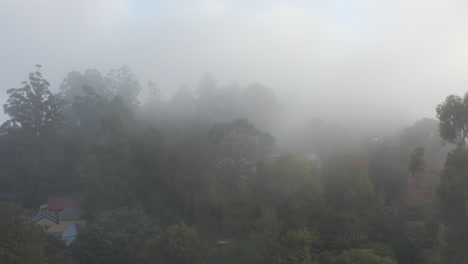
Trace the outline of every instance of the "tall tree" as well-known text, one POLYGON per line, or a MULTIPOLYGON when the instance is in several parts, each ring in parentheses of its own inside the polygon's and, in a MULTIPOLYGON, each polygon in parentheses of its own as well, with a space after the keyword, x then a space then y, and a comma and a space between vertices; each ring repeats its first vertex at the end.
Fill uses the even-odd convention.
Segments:
POLYGON ((24 81, 22 88, 13 88, 6 90, 9 97, 6 104, 3 105, 5 113, 11 118, 2 125, 2 129, 6 130, 14 128, 19 128, 27 134, 35 137, 39 137, 47 135, 52 136, 57 132, 60 127, 62 119, 59 110, 62 103, 61 98, 49 90, 50 83, 43 77, 39 70, 41 66, 37 65, 38 71, 29 74, 29 81, 24 81))
POLYGON ((126 264, 130 263, 141 264, 150 262, 144 262, 142 258, 145 242, 155 231, 149 218, 142 209, 133 209, 122 208, 115 210, 108 210, 100 212, 95 218, 88 222, 86 227, 71 246, 72 251, 72 255, 76 260, 78 264, 96 263, 97 264, 126 264))
POLYGON ((133 155, 131 148, 130 139, 123 127, 122 121, 115 113, 111 113, 102 119, 101 123, 101 127, 98 131, 97 141, 89 149, 86 155, 83 159, 79 171, 79 175, 82 181, 86 198, 88 213, 91 214, 96 213, 104 209, 112 209, 127 206, 132 206, 135 202, 135 195, 133 191, 133 174, 135 170, 133 163, 133 155))
POLYGON ((148 91, 146 100, 145 105, 154 105, 160 102, 161 100, 161 92, 158 86, 152 81, 150 81, 147 83, 148 91))
POLYGON ((105 79, 99 71, 95 69, 88 69, 83 73, 76 71, 70 72, 67 76, 62 82, 59 88, 64 97, 71 102, 76 96, 86 96, 87 92, 85 88, 86 86, 91 87, 95 93, 101 97, 106 99, 110 99, 113 95, 107 86, 105 79))
POLYGON ((97 94, 94 88, 84 84, 83 89, 83 94, 74 97, 71 103, 69 110, 66 115, 67 120, 69 124, 73 126, 73 128, 79 131, 83 137, 85 142, 94 139, 97 130, 100 124, 100 121, 105 114, 109 107, 109 102, 104 98, 97 94))
POLYGON ((323 189, 317 171, 313 169, 311 162, 304 157, 291 155, 284 155, 279 158, 269 160, 259 163, 256 170, 257 174, 255 177, 255 196, 260 200, 273 206, 277 206, 278 218, 292 228, 303 228, 307 225, 314 211, 322 205, 323 201, 323 189))
POLYGON ((19 190, 25 194, 24 201, 29 205, 37 205, 45 197, 41 197, 40 184, 46 184, 48 179, 56 177, 60 177, 60 167, 58 164, 62 158, 60 145, 58 140, 62 130, 62 117, 60 111, 63 100, 57 95, 51 92, 49 88, 50 84, 47 80, 43 78, 39 70, 41 65, 37 65, 37 71, 29 74, 29 80, 23 82, 23 87, 19 88, 12 88, 7 90, 9 98, 4 106, 4 111, 11 118, 3 123, 0 129, 2 135, 6 136, 9 140, 14 142, 10 150, 9 155, 16 157, 10 165, 14 168, 14 176, 18 182, 19 190))
POLYGON ((165 232, 153 239, 149 239, 146 243, 145 248, 145 257, 153 263, 162 264, 186 264, 190 263, 197 264, 206 263, 208 248, 208 244, 201 239, 198 234, 196 228, 187 226, 183 223, 181 224, 173 225, 169 226, 165 232))
POLYGON ((136 77, 127 66, 123 66, 118 69, 114 69, 109 72, 106 77, 106 83, 108 88, 115 94, 120 96, 129 107, 135 107, 139 105, 138 95, 141 90, 140 83, 136 77))
POLYGON ((366 161, 354 156, 337 158, 325 164, 323 181, 329 203, 333 205, 337 208, 357 208, 365 210, 375 203, 374 187, 368 177, 368 165, 366 161))
POLYGON ((448 229, 446 235, 447 245, 444 250, 445 262, 451 264, 468 262, 468 253, 466 250, 468 246, 468 241, 467 239, 468 233, 468 154, 466 151, 457 150, 450 153, 448 157, 444 168, 441 175, 441 181, 437 193, 440 200, 440 204, 439 209, 442 220, 448 229))
POLYGON ((240 162, 244 159, 255 161, 260 158, 262 158, 273 150, 275 139, 269 133, 260 131, 246 119, 237 119, 227 123, 215 124, 208 133, 208 138, 213 145, 217 153, 219 158, 225 158, 232 159, 236 162, 240 162))
POLYGON ((441 174, 441 181, 437 191, 440 201, 440 206, 439 208, 442 221, 447 227, 447 232, 446 236, 447 244, 444 251, 445 263, 466 263, 468 260, 468 255, 466 251, 468 244, 467 239, 468 231, 468 153, 466 141, 468 136, 468 92, 463 99, 454 95, 448 96, 446 100, 436 108, 440 122, 440 132, 441 136, 445 141, 456 144, 457 148, 448 155, 444 168, 441 174))
POLYGON ((440 121, 440 134, 444 141, 455 144, 457 147, 466 150, 466 141, 468 137, 468 93, 462 98, 455 95, 451 95, 447 97, 445 101, 436 107, 437 116, 440 121))
POLYGON ((396 264, 396 262, 388 258, 377 255, 370 250, 362 249, 355 249, 351 250, 344 251, 336 258, 334 263, 339 264, 373 264, 377 263, 382 264, 396 264))

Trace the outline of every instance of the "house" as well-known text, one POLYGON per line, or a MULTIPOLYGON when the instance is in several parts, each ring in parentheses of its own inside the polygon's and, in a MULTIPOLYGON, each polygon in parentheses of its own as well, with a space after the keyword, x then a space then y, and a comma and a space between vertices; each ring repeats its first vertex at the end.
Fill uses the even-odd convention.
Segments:
POLYGON ((31 218, 33 222, 43 227, 46 233, 51 234, 65 241, 67 246, 75 240, 79 230, 87 223, 83 218, 83 207, 80 203, 68 198, 49 198, 47 204, 41 206, 38 213, 31 218))

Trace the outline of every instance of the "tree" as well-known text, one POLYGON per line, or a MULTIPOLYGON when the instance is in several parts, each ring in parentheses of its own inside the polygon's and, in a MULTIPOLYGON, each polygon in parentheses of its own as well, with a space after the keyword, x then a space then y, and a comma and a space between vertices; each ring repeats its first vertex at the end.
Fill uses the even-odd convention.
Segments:
POLYGON ((64 98, 65 98, 69 101, 73 101, 76 96, 83 97, 88 93, 89 88, 84 87, 90 87, 96 94, 104 99, 110 99, 113 95, 107 86, 105 79, 98 70, 92 69, 88 69, 83 73, 76 71, 70 72, 67 76, 62 82, 59 88, 64 98))
POLYGON ((445 262, 451 264, 460 263, 464 263, 468 261, 468 254, 466 250, 468 247, 468 240, 466 239, 468 235, 468 160, 468 155, 467 151, 457 150, 448 155, 445 166, 441 174, 441 181, 437 193, 440 200, 439 210, 442 222, 447 228, 446 238, 448 246, 444 248, 445 262))
POLYGON ((436 223, 428 221, 406 221, 401 227, 402 234, 394 241, 393 246, 398 263, 405 264, 419 264, 427 263, 425 252, 435 251, 437 243, 436 239, 438 227, 436 223))
POLYGON ((450 144, 444 144, 441 137, 439 136, 440 132, 440 121, 433 119, 425 118, 420 120, 419 120, 413 125, 406 128, 400 136, 401 145, 400 156, 405 160, 412 154, 414 149, 418 147, 424 147, 428 164, 437 168, 441 168, 448 152, 454 147, 450 144))
POLYGON ((254 161, 265 156, 273 150, 274 143, 274 139, 270 134, 259 130, 246 119, 237 119, 229 123, 215 124, 208 133, 208 138, 213 145, 220 158, 228 158, 232 159, 236 162, 240 162, 244 159, 254 161))
POLYGON ((165 189, 165 200, 170 203, 166 212, 171 214, 169 224, 175 222, 185 222, 190 225, 194 223, 196 215, 196 202, 202 199, 204 195, 208 190, 207 186, 209 185, 211 176, 207 171, 214 159, 207 151, 206 144, 199 138, 187 139, 182 141, 169 147, 167 155, 163 162, 164 169, 162 182, 165 189))
POLYGON ((367 162, 357 157, 350 156, 352 157, 343 157, 330 161, 325 165, 323 181, 329 203, 333 205, 337 208, 352 208, 363 209, 376 204, 376 198, 374 193, 373 186, 368 177, 368 167, 367 162))
POLYGON ((96 93, 94 88, 85 84, 82 88, 84 94, 75 96, 71 102, 70 106, 71 107, 65 110, 65 115, 71 130, 79 131, 85 142, 85 145, 91 142, 95 138, 98 127, 99 129, 100 121, 108 110, 109 106, 109 102, 107 100, 96 93))
POLYGON ((440 133, 442 138, 447 142, 455 144, 457 148, 448 154, 441 176, 441 181, 437 193, 440 200, 440 204, 439 209, 442 222, 447 228, 446 236, 447 246, 444 247, 442 254, 446 263, 463 263, 468 261, 468 255, 466 251, 468 244, 466 237, 468 236, 468 192, 466 191, 468 188, 468 154, 466 140, 468 136, 468 92, 463 99, 454 95, 448 96, 444 103, 437 106, 437 113, 440 120, 440 133))
POLYGON ((161 101, 161 94, 160 90, 156 84, 152 81, 148 81, 147 85, 148 89, 148 92, 146 100, 145 105, 153 106, 161 101))
POLYGON ((284 155, 277 159, 271 159, 261 162, 257 166, 255 180, 255 189, 254 193, 258 200, 277 207, 278 218, 290 228, 302 228, 307 226, 312 215, 323 205, 324 199, 323 200, 324 193, 320 179, 317 171, 313 169, 311 162, 302 156, 288 155, 284 155))
POLYGON ((424 161, 425 150, 423 147, 420 147, 416 148, 411 156, 411 158, 409 166, 410 172, 413 174, 423 171, 426 167, 427 165, 425 159, 424 161))
POLYGON ((181 224, 171 225, 162 234, 155 238, 148 240, 145 245, 145 255, 146 259, 150 260, 154 263, 161 264, 197 264, 206 263, 208 252, 208 246, 198 235, 195 227, 189 227, 183 223, 181 224))
POLYGON ((141 89, 141 87, 138 80, 134 74, 130 70, 127 66, 123 66, 118 69, 114 69, 109 72, 105 78, 107 86, 115 95, 119 95, 128 106, 132 108, 139 105, 138 95, 141 89))
POLYGON ((134 154, 134 162, 136 171, 133 174, 133 180, 138 201, 146 208, 150 208, 156 202, 153 200, 161 200, 155 197, 156 196, 161 194, 165 191, 162 182, 163 154, 166 149, 165 139, 161 133, 157 129, 150 127, 139 132, 138 137, 133 138, 131 144, 132 153, 134 154))
POLYGON ((92 214, 104 209, 113 209, 133 205, 135 201, 133 174, 135 171, 133 160, 133 153, 131 149, 130 139, 123 127, 122 119, 114 113, 110 113, 101 120, 101 127, 98 131, 97 141, 91 146, 82 161, 78 172, 83 184, 86 200, 88 212, 92 214))
POLYGON ((3 123, 0 128, 0 134, 8 138, 11 144, 10 149, 7 155, 14 157, 11 163, 4 169, 7 173, 12 172, 18 187, 24 194, 24 202, 28 205, 36 205, 41 202, 45 195, 38 190, 41 183, 46 184, 52 179, 56 180, 61 178, 60 166, 58 164, 62 159, 61 148, 59 139, 62 131, 62 117, 60 111, 63 101, 60 97, 49 90, 50 83, 43 77, 39 70, 40 66, 38 66, 38 71, 29 74, 29 80, 24 82, 22 88, 12 88, 7 90, 9 98, 4 106, 4 111, 11 118, 3 123))
POLYGON ((361 246, 373 239, 383 239, 386 224, 379 209, 379 201, 373 190, 373 186, 367 175, 368 171, 367 162, 357 157, 351 156, 338 158, 327 162, 324 165, 322 180, 327 198, 327 207, 323 208, 319 215, 318 219, 319 231, 327 249, 348 249, 361 246))
POLYGON ((143 250, 145 243, 149 237, 154 236, 156 231, 148 217, 142 209, 136 209, 118 208, 120 209, 102 211, 93 219, 89 221, 86 227, 71 246, 72 252, 72 256, 77 260, 78 264, 85 264, 89 263, 102 264, 112 264, 145 263, 143 257, 143 250))
POLYGON ((374 253, 370 250, 364 249, 351 249, 353 250, 348 250, 341 253, 335 260, 334 264, 396 264, 396 262, 388 258, 382 257, 374 253))
POLYGON ((436 191, 440 182, 441 172, 433 168, 429 165, 430 163, 425 160, 426 150, 422 147, 417 147, 411 155, 409 163, 409 170, 411 173, 407 178, 406 188, 400 199, 398 206, 398 210, 399 216, 411 221, 425 219, 425 218, 434 216, 437 210, 438 202, 436 191))
MULTIPOLYGON (((237 233, 234 241, 220 249, 215 251, 211 258, 216 260, 208 263, 250 263, 254 264, 269 263, 285 263, 285 256, 280 243, 282 229, 281 224, 277 219, 273 208, 257 207, 255 214, 250 214, 248 218, 238 219, 245 222, 241 232, 237 233)), ((234 214, 240 218, 240 215, 234 214)))
POLYGON ((451 95, 447 97, 445 101, 437 106, 436 110, 438 119, 440 120, 440 134, 444 141, 455 144, 459 148, 465 150, 466 148, 466 140, 468 136, 468 92, 464 98, 455 95, 451 95))
POLYGON ((5 113, 10 116, 9 120, 3 123, 1 127, 4 133, 9 131, 9 129, 20 129, 27 134, 37 138, 46 136, 53 137, 59 130, 62 120, 59 110, 62 103, 60 97, 52 93, 49 89, 50 84, 47 80, 43 78, 39 70, 39 65, 37 71, 29 74, 29 81, 24 81, 22 88, 13 88, 6 90, 9 97, 6 104, 3 105, 5 113))
POLYGON ((385 199, 385 203, 388 204, 396 203, 400 198, 401 194, 404 192, 408 173, 407 170, 407 160, 402 159, 402 154, 398 146, 398 142, 384 142, 372 153, 370 160, 369 177, 375 187, 376 191, 383 194, 385 199))
POLYGON ((288 231, 285 235, 282 241, 282 245, 284 249, 283 257, 286 261, 286 263, 311 263, 312 247, 317 244, 320 236, 317 232, 310 231, 304 228, 303 229, 293 230, 288 231))

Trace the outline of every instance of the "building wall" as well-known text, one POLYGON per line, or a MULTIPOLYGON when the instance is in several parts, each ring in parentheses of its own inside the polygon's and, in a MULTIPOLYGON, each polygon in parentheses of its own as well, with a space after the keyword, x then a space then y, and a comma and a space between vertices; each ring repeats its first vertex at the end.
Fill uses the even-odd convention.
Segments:
POLYGON ((62 240, 64 240, 66 245, 67 246, 71 244, 76 238, 78 231, 76 225, 77 224, 72 224, 66 228, 61 235, 62 240))
POLYGON ((35 223, 43 227, 47 228, 47 230, 46 230, 48 233, 48 229, 56 227, 58 224, 54 222, 47 218, 44 218, 40 220, 35 223))

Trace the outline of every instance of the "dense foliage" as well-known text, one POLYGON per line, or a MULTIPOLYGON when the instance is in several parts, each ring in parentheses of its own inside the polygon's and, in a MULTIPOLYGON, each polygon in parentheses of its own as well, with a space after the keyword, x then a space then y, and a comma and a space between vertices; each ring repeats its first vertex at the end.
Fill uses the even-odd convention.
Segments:
POLYGON ((467 121, 464 100, 452 95, 436 109, 440 120, 422 119, 395 136, 366 138, 358 147, 347 143, 342 128, 314 118, 306 132, 311 137, 287 155, 276 143, 289 140, 274 138, 268 131, 273 131, 281 111, 273 91, 260 84, 219 86, 212 75, 205 76, 195 90, 182 86, 171 98, 163 99, 154 83, 148 83, 149 96, 141 105, 138 94, 143 88, 127 66, 103 75, 96 70, 72 72, 64 79, 58 93, 53 93, 39 71, 32 73, 22 87, 8 90, 9 98, 3 109, 10 118, 0 128, 0 198, 34 210, 50 196, 73 196, 85 204, 87 225, 67 251, 61 251, 63 245, 23 218, 23 211, 12 204, 0 203, 0 263, 123 263, 260 263, 373 264, 464 263, 468 261, 467 249, 468 161, 465 145, 467 121), (441 138, 457 147, 450 153, 442 170, 444 160, 451 147, 441 144, 441 138), (230 243, 216 243, 221 238, 230 243))

